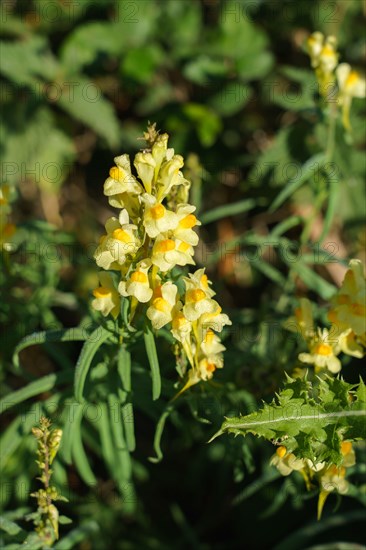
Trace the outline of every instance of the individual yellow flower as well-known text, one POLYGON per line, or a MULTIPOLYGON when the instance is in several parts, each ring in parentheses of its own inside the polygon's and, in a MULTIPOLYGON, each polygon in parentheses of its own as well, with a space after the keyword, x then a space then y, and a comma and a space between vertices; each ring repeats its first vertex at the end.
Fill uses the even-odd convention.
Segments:
POLYGON ((170 281, 169 281, 161 285, 160 285, 154 289, 154 291, 150 306, 147 311, 147 317, 149 318, 154 329, 158 330, 167 324, 172 321, 172 312, 176 303, 177 289, 176 285, 170 281))
POLYGON ((222 309, 216 301, 212 300, 213 304, 214 304, 215 308, 213 312, 204 313, 199 320, 199 326, 201 330, 211 329, 217 332, 221 332, 224 326, 229 325, 233 325, 227 314, 221 313, 222 309))
POLYGON ((204 272, 204 269, 198 269, 195 273, 183 278, 185 283, 186 290, 185 297, 185 304, 182 311, 189 321, 195 321, 204 314, 214 314, 219 306, 216 301, 211 298, 215 293, 210 289, 208 279, 204 272))
POLYGON ((339 95, 338 100, 342 108, 342 123, 346 130, 351 130, 350 120, 349 118, 351 105, 353 98, 365 98, 366 94, 366 81, 357 71, 353 70, 349 64, 345 63, 342 63, 337 66, 336 73, 339 90, 339 95))
POLYGON ((342 333, 339 337, 339 343, 341 351, 346 354, 357 358, 361 358, 365 355, 365 351, 362 339, 356 336, 352 329, 348 329, 342 333))
POLYGON ((121 295, 126 297, 131 296, 135 297, 139 302, 144 303, 148 302, 151 298, 153 294, 153 290, 150 286, 148 275, 148 271, 151 266, 151 260, 143 260, 137 265, 135 270, 130 274, 128 281, 122 281, 119 283, 118 290, 121 295))
POLYGON ((299 307, 295 308, 294 314, 295 313, 294 317, 287 319, 284 325, 287 330, 294 332, 299 332, 304 340, 314 337, 314 323, 313 318, 312 305, 310 301, 306 298, 301 298, 299 307))
POLYGON ((176 238, 193 246, 197 246, 199 239, 197 233, 192 228, 201 224, 192 212, 196 210, 195 206, 188 204, 179 204, 177 208, 176 215, 178 223, 177 224, 173 231, 173 236, 176 238))
POLYGON ((305 462, 303 459, 299 459, 292 453, 288 453, 286 447, 280 445, 276 450, 275 454, 271 457, 270 461, 270 465, 275 466, 281 474, 281 475, 286 476, 290 475, 294 471, 298 471, 302 470, 305 466, 305 462))
POLYGON ((341 351, 338 339, 334 340, 334 335, 326 329, 318 329, 318 334, 315 336, 310 344, 310 353, 299 353, 299 360, 308 364, 314 364, 316 369, 326 368, 331 372, 335 374, 341 370, 341 363, 337 356, 341 351))
POLYGON ((183 185, 186 181, 180 169, 183 167, 184 161, 182 155, 174 155, 169 159, 167 154, 167 160, 162 163, 158 176, 157 181, 157 196, 158 200, 161 200, 168 195, 173 186, 183 185))
POLYGON ((164 161, 167 155, 170 157, 175 153, 173 149, 168 150, 167 147, 169 137, 167 133, 158 135, 152 147, 151 153, 153 158, 155 162, 154 177, 154 181, 156 181, 162 162, 164 161))
POLYGON ((143 223, 147 234, 152 238, 156 238, 159 234, 168 232, 170 230, 175 228, 178 224, 177 214, 169 210, 162 204, 158 202, 154 196, 146 193, 141 197, 145 207, 143 223))
POLYGON ((222 352, 226 349, 221 343, 220 339, 210 328, 206 333, 206 334, 201 344, 201 349, 206 356, 210 356, 218 354, 222 352))
POLYGON ((337 42, 335 36, 328 36, 320 52, 318 60, 319 60, 318 67, 321 72, 327 74, 331 74, 337 66, 339 56, 336 49, 337 42))
POLYGON ((204 358, 199 361, 198 370, 196 373, 197 379, 205 381, 212 379, 214 373, 217 368, 223 368, 223 359, 221 355, 215 355, 215 356, 204 358))
POLYGON ((363 265, 360 260, 354 259, 350 261, 350 268, 346 273, 343 283, 335 296, 331 299, 332 307, 328 314, 330 321, 338 326, 341 332, 350 328, 358 336, 364 335, 366 331, 366 283, 363 265))
POLYGON ((194 265, 193 255, 194 253, 193 247, 187 243, 180 241, 166 238, 162 235, 159 235, 155 242, 152 251, 151 259, 152 263, 158 267, 162 272, 166 272, 172 269, 175 265, 184 266, 188 264, 194 265))
POLYGON ((320 486, 322 491, 329 493, 335 491, 341 494, 347 494, 349 487, 349 483, 345 478, 346 472, 346 468, 343 466, 338 467, 335 465, 331 465, 330 467, 326 468, 320 477, 320 486))
POLYGON ((107 197, 111 197, 127 193, 137 195, 143 191, 142 187, 135 177, 132 175, 129 155, 125 154, 114 158, 116 166, 112 167, 109 172, 109 177, 105 180, 104 187, 104 193, 107 197))
POLYGON ((334 71, 338 63, 338 54, 336 50, 336 39, 334 36, 330 36, 325 39, 323 34, 319 32, 315 32, 307 39, 307 47, 311 60, 311 65, 315 70, 320 89, 320 94, 326 97, 333 88, 335 81, 334 71))
POLYGON ((123 209, 120 214, 119 219, 112 217, 107 221, 105 227, 107 234, 101 237, 100 243, 94 254, 97 265, 105 269, 121 269, 128 255, 132 255, 140 248, 140 242, 136 235, 137 226, 129 223, 129 216, 127 210, 123 209))
POLYGON ((98 275, 100 282, 100 286, 98 288, 94 289, 93 294, 95 298, 92 302, 92 307, 96 310, 101 312, 103 316, 107 316, 110 312, 115 319, 118 317, 120 310, 120 296, 116 289, 114 285, 113 279, 109 273, 100 272, 98 275))
POLYGON ((192 324, 184 315, 182 311, 183 306, 181 302, 178 302, 174 309, 172 316, 172 327, 171 331, 175 339, 182 343, 186 341, 190 334, 192 330, 192 324))
POLYGON ((138 175, 144 186, 146 192, 150 194, 152 193, 152 188, 154 179, 154 175, 156 166, 156 162, 154 158, 150 152, 140 152, 135 155, 134 165, 137 171, 138 175))
POLYGON ((186 291, 185 298, 185 304, 183 308, 183 312, 186 318, 190 321, 195 321, 204 314, 210 313, 214 313, 217 308, 217 303, 208 296, 204 291, 199 288, 195 288, 186 291))
POLYGON ((348 441, 342 441, 341 444, 341 452, 343 456, 343 460, 342 465, 347 468, 352 466, 355 465, 356 461, 355 452, 353 448, 352 442, 348 441))
POLYGON ((311 59, 311 64, 314 69, 319 65, 319 56, 324 44, 324 35, 320 32, 314 32, 308 37, 307 42, 307 49, 311 59))

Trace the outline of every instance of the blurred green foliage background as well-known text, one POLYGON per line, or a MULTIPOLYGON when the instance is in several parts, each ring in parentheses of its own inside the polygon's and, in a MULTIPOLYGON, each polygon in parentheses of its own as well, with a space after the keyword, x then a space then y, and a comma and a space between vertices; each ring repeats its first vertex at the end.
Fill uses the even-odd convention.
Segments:
MULTIPOLYGON (((310 184, 302 188, 274 214, 267 210, 283 186, 298 174, 306 160, 324 148, 325 126, 316 103, 316 82, 302 44, 315 29, 338 37, 342 60, 361 68, 366 56, 365 41, 362 37, 366 5, 360 0, 35 0, 7 0, 1 3, 1 126, 2 182, 14 186, 13 220, 17 261, 4 267, 2 284, 5 300, 0 305, 0 320, 5 327, 0 353, 4 395, 22 386, 11 365, 12 350, 22 337, 36 329, 71 327, 88 318, 90 294, 98 278, 91 251, 110 212, 101 190, 114 156, 125 152, 135 154, 148 120, 171 135, 170 145, 186 158, 185 176, 193 182, 191 199, 204 223, 197 263, 208 267, 222 301, 240 332, 232 335, 221 380, 231 385, 229 394, 220 387, 214 397, 203 390, 173 414, 165 436, 165 459, 157 465, 149 464, 154 428, 165 404, 155 404, 151 411, 142 398, 137 416, 139 439, 133 469, 140 501, 133 515, 123 514, 129 488, 121 499, 103 465, 94 459, 99 488, 90 490, 73 467, 55 466, 55 476, 63 492, 70 487, 68 513, 78 527, 74 541, 58 548, 204 548, 220 549, 305 548, 338 540, 361 541, 360 505, 357 501, 342 501, 342 512, 316 525, 314 503, 302 490, 301 480, 281 481, 267 469, 271 449, 228 438, 208 446, 204 444, 214 432, 206 420, 218 425, 225 413, 249 410, 257 398, 269 398, 277 388, 296 346, 280 329, 280 319, 292 313, 294 295, 304 294, 306 286, 320 301, 328 298, 341 277, 331 264, 332 258, 365 257, 364 119, 363 101, 355 101, 352 113, 353 145, 337 139, 334 168, 341 174, 328 241, 336 244, 336 250, 324 245, 316 262, 311 248, 300 258, 294 278, 286 279, 292 261, 270 251, 257 261, 251 261, 251 253, 267 239, 286 236, 285 246, 300 238, 296 218, 306 215, 313 196, 310 184), (236 242, 244 246, 239 262, 218 251, 217 242, 226 244, 229 251, 236 242), (273 234, 274 228, 291 217, 290 224, 273 234), (277 306, 284 289, 289 295, 277 306), (251 337, 242 339, 240 327, 251 337), (316 264, 313 277, 308 269, 316 264)), ((5 441, 3 502, 9 508, 28 505, 27 496, 32 486, 34 441, 26 437, 34 420, 27 415, 28 423, 9 415, 4 424, 13 426, 5 441)), ((48 344, 30 349, 23 358, 26 381, 73 364, 79 345, 48 344)), ((91 453, 99 454, 89 433, 85 434, 91 453)), ((169 347, 161 342, 159 350, 168 357, 169 347)))

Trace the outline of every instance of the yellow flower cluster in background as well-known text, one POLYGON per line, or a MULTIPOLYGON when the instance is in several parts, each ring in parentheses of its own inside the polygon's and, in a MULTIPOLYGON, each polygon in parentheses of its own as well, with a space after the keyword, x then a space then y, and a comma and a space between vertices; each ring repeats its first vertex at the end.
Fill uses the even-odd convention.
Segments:
POLYGON ((184 278, 185 291, 181 296, 171 276, 171 270, 177 266, 194 265, 194 247, 198 244, 199 238, 194 228, 200 225, 194 213, 197 208, 187 202, 190 184, 182 174, 183 158, 168 147, 168 135, 156 132, 154 126, 150 126, 145 136, 150 147, 136 154, 134 161, 135 174, 133 173, 129 156, 125 154, 115 158, 115 162, 104 185, 104 193, 108 198, 110 205, 120 209, 119 217, 110 217, 105 224, 105 233, 101 238, 94 255, 97 265, 107 271, 99 273, 100 287, 95 289, 92 306, 106 316, 110 314, 116 319, 120 315, 121 299, 128 299, 130 303, 130 324, 138 311, 149 319, 153 328, 157 330, 168 326, 188 367, 188 386, 211 378, 215 370, 223 366, 222 352, 224 348, 217 333, 221 332, 223 326, 231 323, 227 315, 222 313, 204 269, 200 269, 184 278), (118 282, 110 275, 109 270, 117 272, 118 282))
POLYGON ((349 489, 349 483, 346 479, 346 469, 356 464, 355 452, 350 441, 341 441, 340 451, 342 456, 342 464, 339 466, 333 464, 329 466, 322 462, 311 461, 310 459, 302 459, 298 458, 292 453, 287 451, 286 447, 282 445, 277 448, 270 461, 271 465, 276 467, 282 476, 289 476, 293 471, 297 471, 303 476, 308 490, 312 488, 314 480, 318 482, 320 489, 318 508, 318 518, 320 518, 325 501, 328 495, 333 492, 337 492, 342 495, 347 493, 349 489))
POLYGON ((13 235, 15 233, 16 229, 15 225, 9 222, 9 218, 11 211, 10 200, 11 190, 9 186, 5 184, 0 186, 0 246, 7 250, 9 247, 9 241, 13 235))
POLYGON ((364 98, 366 95, 366 80, 347 63, 338 64, 339 55, 337 51, 337 42, 334 36, 325 37, 321 32, 314 32, 307 40, 307 50, 311 60, 311 66, 314 68, 319 85, 319 93, 329 101, 334 101, 335 97, 342 108, 342 121, 343 125, 348 132, 351 129, 349 117, 351 104, 353 98, 364 98), (336 97, 334 91, 336 82, 338 87, 338 93, 336 97))
POLYGON ((331 307, 328 313, 328 318, 331 323, 330 328, 323 328, 315 327, 313 318, 311 302, 305 298, 300 299, 300 307, 295 310, 295 316, 289 319, 285 326, 290 330, 299 332, 308 345, 308 352, 300 353, 299 360, 304 363, 314 365, 316 373, 325 368, 333 374, 339 373, 342 366, 338 355, 342 352, 347 355, 359 358, 364 357, 366 345, 366 283, 363 264, 360 260, 354 259, 350 261, 350 268, 346 273, 342 286, 331 300, 331 307))

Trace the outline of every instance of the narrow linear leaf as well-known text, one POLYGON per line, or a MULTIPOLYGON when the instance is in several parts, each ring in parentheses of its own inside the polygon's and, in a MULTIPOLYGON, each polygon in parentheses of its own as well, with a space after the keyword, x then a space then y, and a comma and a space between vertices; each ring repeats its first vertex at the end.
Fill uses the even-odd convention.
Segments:
POLYGON ((0 410, 2 413, 14 406, 35 396, 53 389, 57 384, 72 380, 72 371, 68 370, 55 374, 50 374, 32 382, 26 386, 9 394, 0 400, 0 410))
POLYGON ((154 449, 157 457, 149 457, 149 461, 153 463, 158 463, 163 459, 163 454, 161 448, 161 439, 163 434, 166 421, 169 416, 173 410, 174 406, 170 405, 169 404, 162 414, 158 422, 155 433, 154 440, 154 449))
POLYGON ((118 372, 122 381, 123 389, 127 392, 131 391, 131 356, 125 346, 120 346, 118 353, 118 372))
POLYGON ((319 239, 320 244, 328 234, 332 224, 336 210, 338 202, 340 187, 340 181, 338 175, 338 168, 336 174, 330 173, 326 168, 325 172, 329 184, 329 188, 328 203, 324 219, 323 227, 321 235, 319 239))
POLYGON ((110 422, 109 421, 109 413, 107 404, 103 402, 98 403, 99 414, 96 421, 100 437, 101 443, 102 454, 107 465, 111 473, 113 473, 114 461, 114 452, 113 445, 110 422))
POLYGON ((335 294, 336 288, 332 284, 328 282, 311 269, 301 261, 295 261, 288 264, 291 268, 299 277, 305 284, 309 289, 313 290, 319 294, 324 300, 328 300, 335 294))
POLYGON ((134 428, 134 419, 133 406, 129 395, 122 391, 120 391, 119 394, 122 407, 121 413, 123 426, 127 447, 130 452, 134 451, 136 446, 134 428))
POLYGON ((74 529, 65 536, 60 541, 55 544, 53 548, 56 550, 70 550, 70 548, 75 548, 76 545, 99 531, 99 527, 97 523, 93 520, 89 520, 81 525, 79 528, 74 529))
POLYGON ((89 337, 87 341, 84 344, 82 349, 76 366, 74 382, 74 394, 77 401, 81 403, 84 401, 83 395, 83 391, 87 374, 91 365, 91 363, 96 353, 101 346, 111 335, 111 333, 102 327, 98 327, 89 337))
POLYGON ((270 234, 271 239, 272 238, 276 238, 281 236, 288 231, 288 230, 293 228, 302 223, 303 219, 302 217, 298 216, 292 216, 288 218, 287 218, 278 224, 276 226, 270 234))
POLYGON ((286 279, 279 270, 265 261, 258 260, 256 261, 252 261, 253 266, 262 273, 281 287, 285 285, 286 279))
POLYGON ((200 220, 203 225, 216 221, 223 218, 232 216, 240 214, 248 211, 252 209, 257 205, 254 199, 244 199, 246 200, 239 201, 235 203, 220 206, 211 210, 200 215, 200 220))
POLYGON ((65 422, 63 428, 63 432, 62 443, 60 449, 60 453, 64 459, 67 464, 71 464, 72 460, 72 448, 74 439, 76 438, 79 433, 80 436, 80 424, 83 413, 83 405, 74 401, 73 401, 67 405, 65 411, 66 417, 65 422), (79 429, 76 428, 79 426, 79 429))
POLYGON ((76 327, 74 328, 58 330, 43 331, 34 333, 23 338, 16 347, 13 356, 13 362, 16 368, 19 368, 19 353, 24 349, 30 346, 42 344, 48 342, 80 341, 84 341, 88 339, 88 334, 85 329, 76 327))
POLYGON ((75 463, 75 465, 80 475, 83 480, 87 485, 94 486, 97 484, 97 480, 91 468, 83 445, 81 433, 81 418, 80 421, 74 428, 77 432, 73 438, 72 449, 72 457, 75 463))
POLYGON ((159 362, 158 359, 155 342, 155 339, 150 327, 147 325, 145 329, 144 336, 145 345, 148 358, 151 370, 152 378, 152 396, 153 400, 157 400, 159 398, 161 391, 161 382, 159 362))
POLYGON ((318 171, 321 169, 326 161, 326 157, 324 153, 319 153, 310 158, 307 162, 304 163, 300 171, 300 175, 295 178, 291 179, 278 195, 269 208, 269 212, 272 213, 287 200, 290 196, 318 171))
POLYGON ((124 501, 124 508, 125 512, 131 513, 135 510, 136 502, 135 490, 132 480, 132 464, 130 455, 124 437, 120 402, 115 394, 110 394, 108 397, 110 431, 112 435, 113 443, 113 468, 111 472, 118 485, 118 488, 124 501))

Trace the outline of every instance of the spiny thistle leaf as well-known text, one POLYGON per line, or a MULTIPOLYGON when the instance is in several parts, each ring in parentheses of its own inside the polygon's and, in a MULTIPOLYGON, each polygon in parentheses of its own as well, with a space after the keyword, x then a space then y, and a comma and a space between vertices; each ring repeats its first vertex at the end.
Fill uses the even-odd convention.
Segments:
POLYGON ((315 389, 310 382, 305 379, 292 379, 288 377, 285 386, 270 404, 265 403, 259 411, 241 417, 227 418, 220 429, 211 440, 226 432, 244 436, 250 433, 258 437, 262 437, 271 441, 275 439, 281 441, 288 451, 292 452, 299 458, 307 458, 311 460, 322 461, 332 464, 340 464, 342 459, 340 451, 340 439, 357 440, 366 438, 366 395, 365 386, 362 380, 355 386, 347 383, 340 378, 333 379, 329 377, 320 381, 319 387, 315 389))

